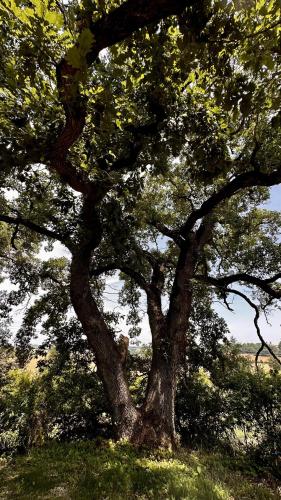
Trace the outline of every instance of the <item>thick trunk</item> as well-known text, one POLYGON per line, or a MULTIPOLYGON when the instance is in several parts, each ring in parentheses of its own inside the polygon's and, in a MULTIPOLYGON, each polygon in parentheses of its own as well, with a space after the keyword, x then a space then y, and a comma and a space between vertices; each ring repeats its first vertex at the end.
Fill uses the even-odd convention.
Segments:
POLYGON ((89 283, 89 259, 88 252, 83 249, 73 255, 71 271, 71 292, 72 302, 81 324, 95 355, 98 372, 101 378, 112 409, 112 413, 118 439, 126 438, 135 445, 144 445, 152 447, 173 447, 176 443, 176 436, 174 422, 175 374, 171 363, 172 355, 171 346, 163 337, 165 325, 154 309, 154 315, 150 310, 150 317, 154 323, 152 327, 155 334, 156 324, 159 335, 153 335, 153 357, 147 392, 143 408, 137 409, 133 404, 129 390, 124 369, 124 358, 122 351, 115 341, 102 316, 92 296, 89 283))
MULTIPOLYGON (((192 246, 189 251, 185 248, 180 254, 170 300, 170 306, 166 317, 162 314, 161 299, 161 287, 151 286, 148 295, 148 314, 152 336, 152 345, 153 351, 151 369, 149 374, 147 391, 142 411, 144 425, 149 422, 150 430, 150 440, 162 446, 174 446, 179 442, 175 429, 175 404, 177 377, 180 368, 185 360, 188 324, 191 307, 192 293, 191 280, 194 270, 196 257, 192 246)), ((154 279, 154 285, 158 284, 154 279)))
POLYGON ((112 334, 99 310, 91 292, 89 274, 92 251, 99 244, 98 233, 98 220, 96 231, 92 231, 96 216, 90 209, 90 204, 85 204, 84 217, 85 225, 84 232, 78 248, 73 253, 71 272, 71 293, 72 303, 95 355, 98 372, 101 378, 112 409, 113 418, 116 428, 117 438, 125 438, 137 445, 173 447, 177 442, 174 413, 177 374, 185 357, 187 328, 191 305, 192 291, 190 285, 196 259, 193 252, 182 251, 179 259, 172 291, 170 305, 167 316, 163 315, 161 305, 161 292, 164 281, 161 267, 154 272, 152 283, 148 288, 148 313, 152 335, 152 343, 153 353, 145 400, 141 408, 137 409, 133 403, 129 390, 125 372, 125 363, 124 354, 114 339, 112 334))
POLYGON ((192 295, 192 281, 196 259, 195 253, 192 247, 191 247, 190 251, 182 250, 179 257, 174 281, 170 298, 170 303, 166 319, 169 338, 173 345, 173 363, 178 366, 184 362, 186 352, 187 334, 189 318, 191 309, 192 295))
POLYGON ((154 444, 165 447, 174 447, 178 442, 175 429, 175 417, 174 412, 175 404, 176 382, 176 372, 175 368, 171 362, 171 357, 170 348, 165 348, 153 353, 152 362, 145 401, 142 410, 143 422, 149 431, 147 435, 148 444, 154 444))
POLYGON ((182 323, 176 312, 173 318, 175 324, 171 326, 161 312, 161 302, 160 295, 152 294, 148 302, 148 310, 153 339, 152 343, 153 351, 152 361, 145 400, 142 408, 138 409, 133 405, 126 378, 123 353, 114 339, 103 318, 91 293, 89 278, 89 266, 91 254, 86 246, 80 248, 73 256, 71 271, 71 295, 74 308, 95 355, 98 372, 101 378, 112 409, 112 413, 118 439, 125 438, 137 445, 144 445, 154 447, 174 447, 177 443, 177 438, 175 430, 174 413, 177 371, 182 357, 182 340, 185 336, 186 330, 179 332, 182 323))
POLYGON ((139 418, 139 414, 132 401, 124 371, 124 361, 123 357, 94 300, 90 289, 89 280, 89 268, 87 259, 81 252, 73 257, 71 273, 71 294, 73 306, 86 334, 89 343, 95 355, 98 373, 102 380, 109 401, 112 409, 112 413, 117 435, 120 438, 130 438, 134 432, 134 428, 139 418))
POLYGON ((132 401, 128 386, 124 369, 124 356, 114 339, 113 334, 107 326, 101 313, 93 297, 90 286, 90 266, 93 249, 100 243, 101 231, 98 217, 90 200, 85 199, 83 215, 84 226, 82 236, 78 247, 73 252, 71 268, 71 284, 70 288, 72 303, 78 318, 82 324, 83 330, 94 353, 98 372, 101 378, 112 409, 112 414, 117 436, 121 438, 130 438, 135 431, 135 427, 139 419, 139 414, 132 401))
POLYGON ((148 314, 152 336, 152 361, 149 375, 145 400, 142 409, 142 415, 144 427, 147 431, 146 439, 148 443, 166 447, 174 447, 178 442, 175 429, 175 417, 174 413, 176 388, 177 364, 175 361, 174 351, 176 347, 175 343, 172 341, 167 328, 167 322, 162 312, 161 301, 161 291, 153 286, 148 293, 148 314))

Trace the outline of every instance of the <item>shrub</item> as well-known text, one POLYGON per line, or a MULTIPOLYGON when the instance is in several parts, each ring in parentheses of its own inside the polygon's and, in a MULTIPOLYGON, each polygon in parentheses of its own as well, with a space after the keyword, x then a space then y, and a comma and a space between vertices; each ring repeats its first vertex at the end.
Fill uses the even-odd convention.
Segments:
POLYGON ((176 413, 177 427, 184 443, 190 446, 203 446, 208 448, 216 446, 223 446, 234 451, 243 451, 253 458, 257 464, 268 466, 277 473, 280 469, 281 447, 281 372, 274 368, 269 371, 261 369, 257 371, 244 359, 233 352, 233 356, 224 360, 224 365, 215 361, 212 368, 209 372, 200 369, 187 375, 183 375, 178 386, 176 413))
POLYGON ((93 366, 88 366, 83 363, 78 364, 68 360, 62 367, 58 362, 58 354, 54 352, 49 357, 48 362, 39 372, 37 368, 32 372, 27 368, 22 369, 18 368, 8 372, 5 382, 0 390, 0 452, 10 453, 23 451, 32 446, 39 445, 50 439, 63 440, 69 440, 91 438, 97 435, 109 435, 111 431, 111 425, 106 404, 100 382, 93 366))

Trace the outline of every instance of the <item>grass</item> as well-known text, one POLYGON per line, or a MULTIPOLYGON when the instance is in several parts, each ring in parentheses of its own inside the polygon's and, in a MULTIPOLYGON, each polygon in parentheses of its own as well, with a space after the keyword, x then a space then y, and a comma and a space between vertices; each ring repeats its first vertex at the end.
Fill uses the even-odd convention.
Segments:
POLYGON ((19 457, 12 461, 0 461, 0 498, 17 500, 46 499, 105 500, 147 499, 228 500, 259 500, 280 499, 281 496, 276 484, 270 486, 258 479, 252 467, 248 464, 244 473, 238 470, 246 466, 228 457, 217 454, 211 454, 181 450, 175 453, 161 451, 157 452, 137 451, 125 443, 116 444, 109 442, 98 441, 63 444, 55 444, 32 450, 28 455, 19 457))

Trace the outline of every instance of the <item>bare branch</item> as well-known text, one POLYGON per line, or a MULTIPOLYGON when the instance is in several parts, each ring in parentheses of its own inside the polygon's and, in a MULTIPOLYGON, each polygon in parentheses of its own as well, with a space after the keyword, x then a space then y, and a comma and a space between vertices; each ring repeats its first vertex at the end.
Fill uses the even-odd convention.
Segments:
POLYGON ((276 281, 281 278, 281 272, 280 272, 276 274, 270 278, 268 278, 264 280, 262 280, 266 283, 272 283, 276 281))
POLYGON ((234 312, 234 309, 230 307, 230 306, 227 300, 227 295, 226 291, 223 291, 223 300, 226 307, 229 311, 234 312))
POLYGON ((239 296, 245 300, 255 311, 254 323, 256 328, 257 334, 261 343, 261 347, 259 349, 256 354, 255 361, 256 367, 258 370, 258 358, 264 347, 268 350, 271 355, 275 360, 281 367, 281 361, 271 348, 269 344, 265 341, 261 333, 260 328, 258 323, 259 317, 260 316, 258 306, 253 302, 244 294, 241 292, 237 290, 231 289, 227 289, 226 291, 234 294, 239 296))
POLYGON ((195 276, 194 278, 211 283, 211 284, 219 289, 224 295, 224 303, 226 298, 225 294, 230 293, 237 295, 244 299, 255 311, 254 323, 257 333, 258 337, 261 342, 261 346, 256 355, 255 362, 258 368, 258 357, 265 346, 271 355, 281 366, 281 362, 274 352, 264 339, 261 333, 258 322, 260 314, 258 306, 253 302, 243 293, 239 291, 232 288, 228 288, 227 285, 233 282, 228 283, 222 279, 221 280, 206 276, 195 276))

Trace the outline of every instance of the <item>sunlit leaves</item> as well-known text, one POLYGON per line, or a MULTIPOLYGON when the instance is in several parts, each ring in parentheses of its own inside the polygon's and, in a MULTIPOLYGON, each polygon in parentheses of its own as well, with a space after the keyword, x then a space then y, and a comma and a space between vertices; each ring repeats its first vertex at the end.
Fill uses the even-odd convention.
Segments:
POLYGON ((90 51, 93 45, 94 41, 94 37, 89 28, 85 28, 80 34, 76 45, 72 47, 68 50, 66 55, 66 59, 73 68, 79 69, 83 69, 86 67, 85 58, 90 51))
POLYGON ((31 0, 29 8, 23 2, 12 0, 3 0, 2 4, 5 9, 10 13, 16 17, 21 23, 26 24, 31 28, 35 18, 37 18, 46 23, 54 26, 57 28, 61 28, 63 24, 63 16, 61 12, 55 10, 55 2, 51 2, 52 10, 49 9, 50 2, 48 2, 45 0, 31 0))

